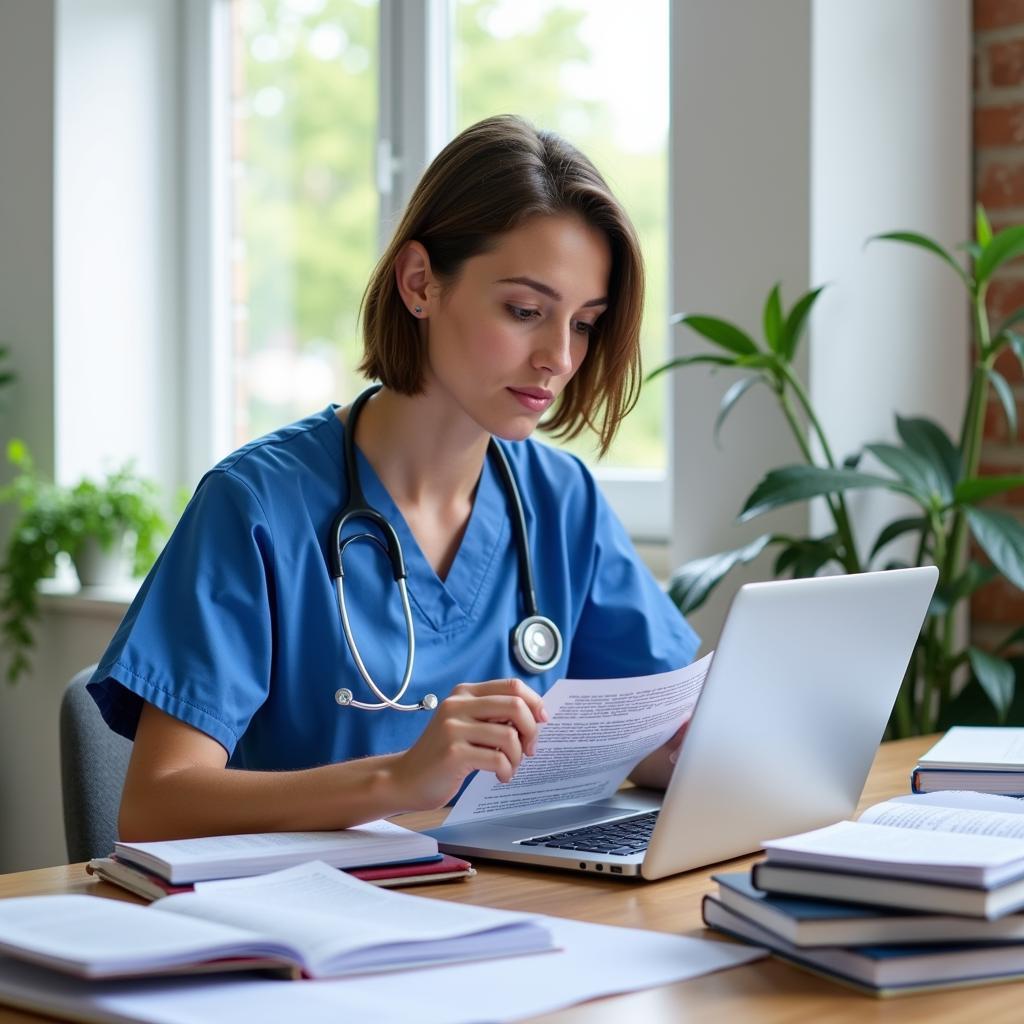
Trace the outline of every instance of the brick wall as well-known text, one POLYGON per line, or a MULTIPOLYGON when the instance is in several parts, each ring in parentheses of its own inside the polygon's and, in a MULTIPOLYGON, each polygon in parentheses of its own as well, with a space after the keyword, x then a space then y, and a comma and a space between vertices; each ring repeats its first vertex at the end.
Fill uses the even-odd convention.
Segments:
MULTIPOLYGON (((974 48, 974 177, 976 198, 985 205, 995 230, 1024 221, 1024 0, 973 0, 974 48)), ((1021 425, 1017 437, 1011 437, 1002 408, 993 395, 987 413, 981 471, 1024 473, 1024 378, 1017 360, 1004 354, 997 366, 1010 382, 1017 397, 1018 417, 1021 425)), ((1001 581, 978 592, 972 603, 972 639, 986 647, 998 643, 1009 627, 1024 624, 1024 593, 1001 581)), ((1006 314, 1024 306, 1024 261, 1018 261, 1001 272, 989 289, 989 313, 994 327, 1006 314)), ((1008 494, 1000 504, 1024 514, 1024 488, 1008 494)))

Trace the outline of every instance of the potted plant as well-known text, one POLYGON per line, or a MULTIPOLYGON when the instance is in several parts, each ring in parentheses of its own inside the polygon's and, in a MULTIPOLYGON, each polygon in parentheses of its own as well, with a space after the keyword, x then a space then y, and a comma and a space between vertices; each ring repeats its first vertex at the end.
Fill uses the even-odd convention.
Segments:
POLYGON ((692 561, 676 570, 670 582, 670 595, 684 613, 695 610, 734 566, 751 561, 767 549, 775 548, 774 575, 811 576, 823 569, 852 572, 910 564, 887 554, 888 546, 900 536, 914 539, 914 564, 937 564, 941 577, 888 726, 891 737, 926 733, 955 721, 1007 720, 1015 699, 1017 663, 1006 654, 1024 638, 1024 627, 1010 632, 994 652, 959 643, 955 624, 959 605, 998 574, 1024 590, 1024 526, 1010 515, 983 507, 985 499, 1024 485, 1024 475, 978 476, 985 411, 991 389, 1000 398, 1012 434, 1017 431, 1017 412, 1012 389, 995 367, 996 358, 1008 351, 1024 366, 1024 337, 1014 329, 1024 318, 1021 308, 992 330, 986 303, 987 288, 997 269, 1024 253, 1024 226, 1013 226, 993 235, 984 209, 977 207, 975 239, 959 247, 966 253, 968 269, 934 240, 914 232, 893 232, 874 239, 914 245, 942 259, 954 271, 970 302, 974 327, 973 372, 959 436, 955 441, 936 423, 924 418, 895 418, 899 444, 875 442, 839 461, 793 364, 803 330, 821 287, 806 293, 786 312, 778 284, 771 291, 763 308, 763 343, 736 325, 708 315, 679 315, 673 321, 691 328, 715 347, 709 352, 674 359, 654 371, 648 379, 675 367, 706 365, 745 373, 724 394, 715 424, 715 435, 736 403, 754 386, 767 386, 776 398, 804 461, 769 471, 752 492, 738 515, 741 523, 784 505, 820 498, 826 500, 834 529, 818 537, 764 534, 743 547, 692 561), (913 514, 889 522, 867 545, 859 542, 843 496, 852 489, 885 489, 905 496, 917 507, 913 514), (866 472, 859 467, 867 454, 884 472, 866 472), (959 693, 953 679, 963 670, 970 674, 959 693), (986 559, 975 558, 970 539, 986 559))
POLYGON ((0 626, 8 656, 7 680, 14 682, 29 668, 28 654, 33 644, 31 624, 38 616, 37 585, 41 579, 53 575, 58 555, 63 551, 74 561, 81 586, 111 583, 144 574, 155 560, 158 544, 166 529, 154 483, 139 476, 129 463, 108 473, 100 482, 84 478, 72 487, 63 487, 40 478, 25 444, 16 440, 8 445, 8 457, 17 469, 16 477, 0 494, 1 498, 15 502, 18 510, 0 572, 0 626))

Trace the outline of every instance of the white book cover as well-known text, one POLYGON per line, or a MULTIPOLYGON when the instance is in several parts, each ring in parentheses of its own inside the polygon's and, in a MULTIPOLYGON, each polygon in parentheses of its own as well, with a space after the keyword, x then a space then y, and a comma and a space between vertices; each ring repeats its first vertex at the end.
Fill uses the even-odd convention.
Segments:
POLYGON ((923 768, 996 770, 1024 772, 1024 728, 1006 727, 980 727, 954 726, 918 760, 918 766, 923 768))

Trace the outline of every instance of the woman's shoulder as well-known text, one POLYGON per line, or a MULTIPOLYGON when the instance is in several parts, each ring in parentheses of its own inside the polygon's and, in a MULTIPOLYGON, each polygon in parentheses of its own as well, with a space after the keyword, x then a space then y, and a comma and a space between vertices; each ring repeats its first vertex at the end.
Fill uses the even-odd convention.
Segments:
POLYGON ((592 474, 584 462, 576 455, 535 438, 519 441, 498 441, 517 476, 527 487, 552 487, 561 491, 589 490, 593 483, 592 474))
POLYGON ((257 493, 284 480, 296 483, 296 475, 327 472, 334 478, 342 465, 342 444, 343 430, 333 405, 251 440, 224 457, 208 471, 204 479, 214 477, 229 478, 246 485, 257 493))
POLYGON ((558 509, 560 518, 566 517, 574 519, 599 515, 603 500, 599 489, 589 467, 578 456, 540 440, 530 438, 522 441, 499 442, 507 455, 525 504, 549 514, 558 509))

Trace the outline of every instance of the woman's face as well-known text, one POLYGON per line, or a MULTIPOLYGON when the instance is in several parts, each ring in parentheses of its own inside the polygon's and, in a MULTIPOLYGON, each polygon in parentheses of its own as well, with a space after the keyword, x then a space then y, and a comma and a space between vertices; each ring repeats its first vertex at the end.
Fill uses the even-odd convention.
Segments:
POLYGON ((585 357, 595 323, 606 308, 611 259, 607 236, 575 216, 537 216, 500 237, 492 250, 467 260, 454 283, 431 294, 427 314, 427 394, 445 396, 488 433, 514 440, 527 437, 576 372, 585 357))

